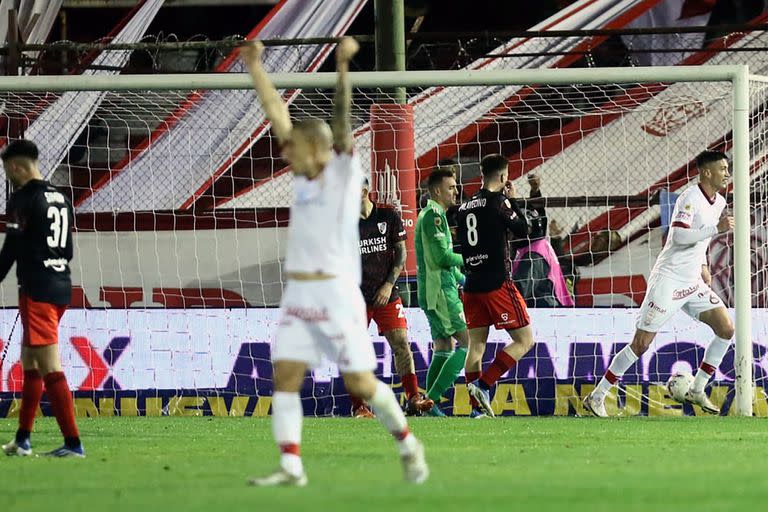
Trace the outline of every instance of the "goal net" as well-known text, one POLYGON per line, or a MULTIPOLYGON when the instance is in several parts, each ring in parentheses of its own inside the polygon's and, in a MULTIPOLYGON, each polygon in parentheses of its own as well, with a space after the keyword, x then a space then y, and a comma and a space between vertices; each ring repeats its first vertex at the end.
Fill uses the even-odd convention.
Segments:
MULTIPOLYGON (((510 159, 510 176, 527 208, 544 209, 549 231, 544 239, 520 241, 520 248, 539 242, 552 246, 574 307, 550 307, 553 297, 539 295, 534 281, 530 311, 537 344, 498 384, 493 402, 498 413, 510 415, 582 415, 581 400, 594 386, 614 354, 631 341, 650 270, 664 242, 675 197, 696 182, 695 157, 706 148, 731 154, 736 178, 725 194, 743 232, 716 236, 708 252, 714 288, 736 314, 740 354, 730 349, 708 393, 728 413, 768 414, 765 373, 768 338, 768 252, 766 116, 768 85, 758 77, 747 83, 737 67, 528 70, 519 73, 455 72, 356 74, 353 115, 356 149, 373 181, 374 199, 399 207, 409 233, 427 196, 423 181, 436 166, 453 167, 466 199, 480 188, 479 159, 498 152, 510 159), (392 104, 394 86, 407 87, 407 105, 392 104), (734 401, 736 374, 742 377, 741 402, 734 401), (537 181, 543 198, 530 197, 537 181), (752 262, 741 274, 737 261, 752 262)), ((279 317, 278 305, 285 282, 281 272, 293 179, 245 78, 163 76, 125 77, 100 82, 98 77, 32 78, 21 86, 12 78, 0 79, 2 141, 22 135, 67 91, 90 89, 101 93, 93 114, 71 142, 56 137, 75 116, 44 116, 48 125, 35 127, 36 142, 46 154, 65 156, 44 161, 43 174, 72 197, 77 211, 73 269, 74 299, 59 331, 63 365, 75 392, 78 415, 267 415, 270 409, 271 381, 270 345, 279 317)), ((702 411, 672 402, 663 385, 674 371, 696 370, 712 333, 680 312, 660 331, 651 350, 624 377, 621 387, 608 400, 608 413, 628 415, 695 415, 702 411)), ((15 279, 11 274, 1 286, 0 337, 8 349, 0 377, 0 416, 17 415, 21 386, 15 279)), ((332 116, 332 75, 276 75, 295 118, 332 116)), ((348 415, 349 401, 336 367, 330 362, 308 376, 301 394, 307 415, 348 415)), ((423 388, 431 353, 428 325, 414 301, 415 259, 411 245, 401 284, 419 383, 423 388)), ((401 391, 390 348, 372 324, 371 337, 378 359, 377 375, 401 391)), ((456 416, 471 412, 465 384, 461 377, 440 406, 456 416)), ((492 330, 484 360, 486 365, 508 340, 506 332, 492 330)), ((750 71, 763 72, 758 60, 750 71)))

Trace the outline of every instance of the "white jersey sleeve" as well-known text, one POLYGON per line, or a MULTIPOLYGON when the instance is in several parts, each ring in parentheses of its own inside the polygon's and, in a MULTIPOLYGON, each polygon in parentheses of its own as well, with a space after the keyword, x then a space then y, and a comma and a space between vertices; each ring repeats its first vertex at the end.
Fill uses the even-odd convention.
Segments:
POLYGON ((718 193, 714 198, 707 196, 700 185, 691 187, 682 193, 677 199, 672 216, 667 240, 652 270, 652 274, 656 273, 677 281, 688 283, 696 282, 700 278, 702 265, 706 264, 707 250, 712 237, 717 234, 717 225, 725 205, 725 199, 718 193))

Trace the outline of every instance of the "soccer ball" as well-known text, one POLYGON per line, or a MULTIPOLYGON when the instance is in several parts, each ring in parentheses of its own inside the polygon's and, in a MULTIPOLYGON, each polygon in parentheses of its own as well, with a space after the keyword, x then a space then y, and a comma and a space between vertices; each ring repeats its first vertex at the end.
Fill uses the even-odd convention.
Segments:
POLYGON ((669 395, 678 402, 683 403, 685 402, 685 396, 693 383, 694 379, 690 373, 676 373, 671 376, 666 385, 669 395))

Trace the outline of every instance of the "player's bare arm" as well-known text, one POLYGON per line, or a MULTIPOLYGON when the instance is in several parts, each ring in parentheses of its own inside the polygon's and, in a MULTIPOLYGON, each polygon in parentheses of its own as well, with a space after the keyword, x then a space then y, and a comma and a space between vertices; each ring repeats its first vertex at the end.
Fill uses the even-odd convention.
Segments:
POLYGON ((248 43, 241 47, 240 54, 249 71, 257 95, 272 126, 272 130, 281 145, 288 141, 292 130, 292 126, 287 105, 275 88, 263 66, 262 59, 264 51, 264 44, 258 41, 248 43))
POLYGON ((711 273, 707 265, 702 265, 701 273, 702 281, 709 286, 711 285, 712 279, 711 273))
POLYGON ((359 44, 352 37, 346 37, 341 40, 336 50, 337 68, 337 81, 333 112, 332 129, 334 145, 339 153, 351 153, 353 146, 353 139, 350 119, 351 101, 351 86, 348 75, 350 59, 359 51, 359 44))
POLYGON ((406 259, 406 246, 405 241, 400 241, 395 245, 394 250, 395 253, 394 262, 386 280, 379 289, 374 299, 374 307, 381 307, 387 304, 391 295, 392 290, 404 267, 406 259))

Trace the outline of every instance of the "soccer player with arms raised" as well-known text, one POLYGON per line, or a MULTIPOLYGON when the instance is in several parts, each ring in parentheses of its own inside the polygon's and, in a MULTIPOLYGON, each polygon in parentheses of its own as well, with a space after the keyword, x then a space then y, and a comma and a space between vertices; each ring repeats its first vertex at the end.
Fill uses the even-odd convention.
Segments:
MULTIPOLYGON (((360 251, 362 262, 362 280, 361 289, 366 303, 368 323, 373 319, 376 323, 380 334, 385 337, 393 352, 396 370, 400 376, 406 399, 405 410, 407 415, 417 415, 431 409, 434 403, 419 392, 412 353, 407 339, 407 323, 396 282, 406 262, 406 232, 399 214, 396 209, 388 205, 376 204, 370 200, 370 185, 367 178, 362 188, 359 226, 360 238, 360 251)), ((373 417, 372 413, 361 399, 351 394, 354 417, 373 417)))
POLYGON ((434 349, 427 376, 427 396, 435 404, 429 412, 430 416, 445 416, 438 405, 443 393, 453 384, 464 366, 468 344, 468 339, 462 304, 458 292, 458 286, 465 278, 459 269, 462 263, 461 256, 453 252, 451 235, 446 216, 447 209, 456 204, 457 184, 452 170, 439 168, 431 173, 427 182, 430 198, 426 206, 419 214, 415 229, 415 246, 417 258, 417 294, 419 306, 424 312, 429 324, 434 349), (454 337, 459 345, 453 350, 454 337))
POLYGON ((470 348, 466 363, 465 374, 469 392, 473 402, 473 416, 480 416, 479 411, 493 417, 490 400, 490 390, 502 376, 518 362, 533 346, 533 335, 525 302, 512 280, 512 266, 513 256, 510 252, 512 238, 525 238, 528 234, 528 224, 524 214, 515 201, 515 187, 508 179, 508 160, 499 153, 482 158, 481 165, 483 184, 479 192, 460 205, 458 212, 458 236, 465 268, 464 304, 470 340, 470 348), (486 371, 482 373, 482 359, 491 325, 507 331, 513 341, 499 351, 486 371))
POLYGON ((8 218, 4 243, 0 255, 0 282, 5 278, 11 267, 15 262, 19 291, 19 311, 23 332, 21 359, 24 375, 18 428, 15 439, 2 447, 6 455, 28 456, 32 454, 30 439, 36 413, 45 387, 55 416, 64 439, 64 445, 46 455, 58 457, 86 457, 75 420, 72 395, 62 368, 58 348, 58 325, 71 298, 70 262, 73 256, 71 231, 74 219, 71 203, 60 191, 43 179, 38 167, 38 149, 32 141, 16 140, 8 144, 1 156, 5 172, 15 189, 9 199, 6 212, 8 218))
POLYGON ((717 415, 720 411, 707 397, 704 388, 724 357, 734 333, 734 326, 722 301, 710 287, 711 279, 706 257, 711 238, 717 234, 733 229, 733 217, 721 216, 725 205, 725 199, 719 192, 726 188, 730 176, 726 154, 715 151, 705 151, 696 158, 696 165, 699 171, 699 184, 686 189, 676 200, 667 241, 650 273, 647 291, 640 310, 634 340, 614 357, 608 369, 594 390, 584 400, 585 407, 596 416, 607 417, 605 398, 609 390, 628 369, 646 352, 659 329, 679 310, 711 327, 715 335, 708 346, 693 383, 685 398, 687 402, 698 405, 706 412, 717 415))
POLYGON ((281 452, 280 469, 266 477, 253 479, 250 483, 257 486, 304 486, 307 482, 300 453, 303 411, 299 394, 307 369, 320 365, 323 354, 338 365, 348 391, 368 401, 379 419, 398 442, 406 480, 421 484, 428 476, 423 446, 409 431, 405 417, 391 388, 375 378, 376 359, 366 328, 365 303, 360 291, 361 271, 358 224, 363 173, 359 159, 353 153, 353 140, 350 122, 351 88, 348 76, 349 61, 358 49, 357 41, 345 37, 339 44, 336 52, 338 75, 332 127, 317 119, 304 120, 293 125, 286 105, 272 84, 262 65, 263 44, 257 42, 243 46, 241 53, 251 75, 255 89, 282 149, 282 156, 289 163, 294 174, 294 189, 284 268, 287 282, 281 302, 282 318, 273 344, 272 357, 274 368, 273 378, 272 419, 273 434, 281 452))

